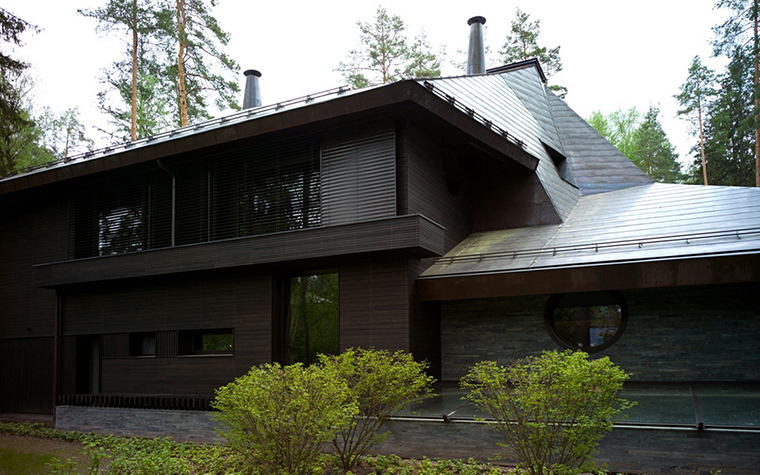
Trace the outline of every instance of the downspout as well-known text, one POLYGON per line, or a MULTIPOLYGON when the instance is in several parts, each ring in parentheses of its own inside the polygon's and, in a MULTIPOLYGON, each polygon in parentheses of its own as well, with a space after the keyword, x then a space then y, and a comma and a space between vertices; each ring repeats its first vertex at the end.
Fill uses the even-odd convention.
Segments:
POLYGON ((175 239, 176 229, 176 176, 162 163, 160 159, 157 159, 156 162, 159 168, 166 172, 172 179, 172 186, 171 209, 171 247, 174 247, 176 244, 176 237, 175 239))

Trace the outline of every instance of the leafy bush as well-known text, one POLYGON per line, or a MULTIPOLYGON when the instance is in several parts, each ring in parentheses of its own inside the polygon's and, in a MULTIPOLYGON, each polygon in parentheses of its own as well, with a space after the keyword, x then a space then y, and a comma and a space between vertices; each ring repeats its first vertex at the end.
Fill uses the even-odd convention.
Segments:
POLYGON ((214 417, 223 424, 221 432, 233 448, 246 456, 265 473, 307 474, 320 454, 320 448, 338 431, 349 424, 358 411, 357 406, 351 399, 346 382, 338 376, 335 369, 314 365, 306 367, 298 363, 291 365, 268 364, 252 368, 249 373, 218 389, 213 406, 219 411, 214 417))
POLYGON ((359 411, 352 424, 342 430, 333 437, 332 444, 344 471, 348 471, 354 469, 371 447, 386 438, 389 433, 379 434, 380 430, 390 417, 415 400, 429 395, 434 378, 425 374, 427 363, 416 362, 411 355, 402 351, 391 352, 384 350, 366 349, 348 349, 339 355, 333 356, 320 355, 320 364, 326 369, 337 374, 348 386, 352 400, 357 406, 359 411))
POLYGON ((523 468, 533 475, 552 473, 577 473, 591 471, 594 467, 592 456, 604 433, 611 430, 614 418, 633 404, 616 397, 628 375, 606 357, 589 361, 587 353, 568 351, 562 352, 544 352, 542 356, 522 359, 507 367, 501 367, 491 360, 475 365, 461 383, 462 387, 471 390, 467 397, 496 421, 494 427, 506 440, 506 446, 513 450, 523 468))

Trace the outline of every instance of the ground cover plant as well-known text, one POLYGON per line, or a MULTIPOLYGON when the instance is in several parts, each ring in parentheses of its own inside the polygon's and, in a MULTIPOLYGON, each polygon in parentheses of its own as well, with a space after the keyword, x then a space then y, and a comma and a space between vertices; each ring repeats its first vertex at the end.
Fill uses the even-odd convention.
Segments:
POLYGON ((499 432, 524 469, 531 475, 558 474, 570 474, 595 471, 596 467, 592 457, 601 438, 611 429, 616 416, 633 404, 616 396, 629 376, 606 357, 591 360, 585 352, 562 351, 544 352, 541 356, 522 359, 508 366, 499 366, 496 362, 487 361, 476 364, 461 382, 462 387, 470 391, 467 398, 495 420, 493 428, 499 432))
MULTIPOLYGON (((56 475, 72 475, 76 474, 101 475, 133 474, 138 475, 168 474, 185 475, 267 475, 271 473, 264 468, 251 465, 249 461, 238 457, 229 446, 178 442, 167 439, 130 438, 105 435, 89 434, 73 431, 67 432, 45 427, 40 424, 0 423, 0 434, 11 434, 21 438, 42 440, 49 439, 77 443, 86 457, 75 458, 60 458, 46 464, 41 463, 26 473, 56 475), (91 460, 84 464, 83 459, 91 460)), ((355 475, 496 475, 506 473, 506 469, 476 462, 475 460, 406 460, 393 455, 388 456, 364 457, 354 472, 344 472, 337 457, 321 453, 308 472, 317 475, 338 475, 348 473, 355 475)), ((38 454, 41 458, 50 459, 56 454, 42 451, 38 454)), ((17 475, 14 465, 7 473, 17 475)))

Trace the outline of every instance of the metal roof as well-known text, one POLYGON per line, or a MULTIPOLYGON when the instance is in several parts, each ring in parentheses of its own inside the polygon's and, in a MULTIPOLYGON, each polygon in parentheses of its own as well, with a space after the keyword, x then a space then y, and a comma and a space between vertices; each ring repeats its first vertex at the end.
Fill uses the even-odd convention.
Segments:
POLYGON ((749 253, 760 253, 760 188, 659 184, 651 184, 582 197, 568 219, 562 224, 502 230, 473 234, 436 262, 422 274, 421 279, 495 273, 522 272, 535 270, 681 258, 749 253))
POLYGON ((571 183, 561 178, 555 163, 548 153, 546 145, 560 152, 563 147, 552 117, 552 110, 547 102, 546 89, 536 68, 524 68, 505 72, 482 75, 432 79, 427 80, 435 89, 480 112, 497 126, 525 145, 525 150, 539 160, 536 173, 559 216, 564 220, 571 212, 580 195, 578 188, 571 183))
POLYGON ((327 101, 354 92, 346 85, 317 93, 273 104, 243 110, 233 114, 176 129, 166 131, 152 136, 112 145, 31 167, 23 172, 11 175, 0 177, 0 183, 36 173, 110 156, 120 153, 158 144, 201 133, 218 129, 243 122, 318 103, 327 101))
POLYGON ((653 180, 649 177, 594 129, 562 100, 550 91, 547 91, 547 101, 563 146, 562 151, 566 158, 566 164, 570 171, 573 183, 579 187, 581 194, 586 195, 653 183, 653 180))

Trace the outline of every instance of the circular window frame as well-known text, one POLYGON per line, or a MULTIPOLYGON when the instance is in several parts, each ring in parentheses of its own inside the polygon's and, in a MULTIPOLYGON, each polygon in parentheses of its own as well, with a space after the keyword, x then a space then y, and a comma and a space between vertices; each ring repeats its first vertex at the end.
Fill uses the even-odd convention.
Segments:
POLYGON ((590 353, 597 353, 605 350, 613 345, 620 339, 624 332, 628 321, 628 310, 625 301, 621 292, 617 291, 604 291, 600 292, 582 293, 577 297, 584 305, 573 305, 577 307, 588 306, 596 306, 600 305, 599 301, 594 299, 600 299, 601 294, 609 294, 614 301, 613 305, 617 305, 620 307, 621 319, 620 324, 613 338, 606 342, 598 346, 580 347, 572 344, 561 337, 555 330, 553 324, 554 312, 565 293, 555 294, 551 295, 545 307, 545 324, 547 331, 554 342, 563 348, 590 353))

